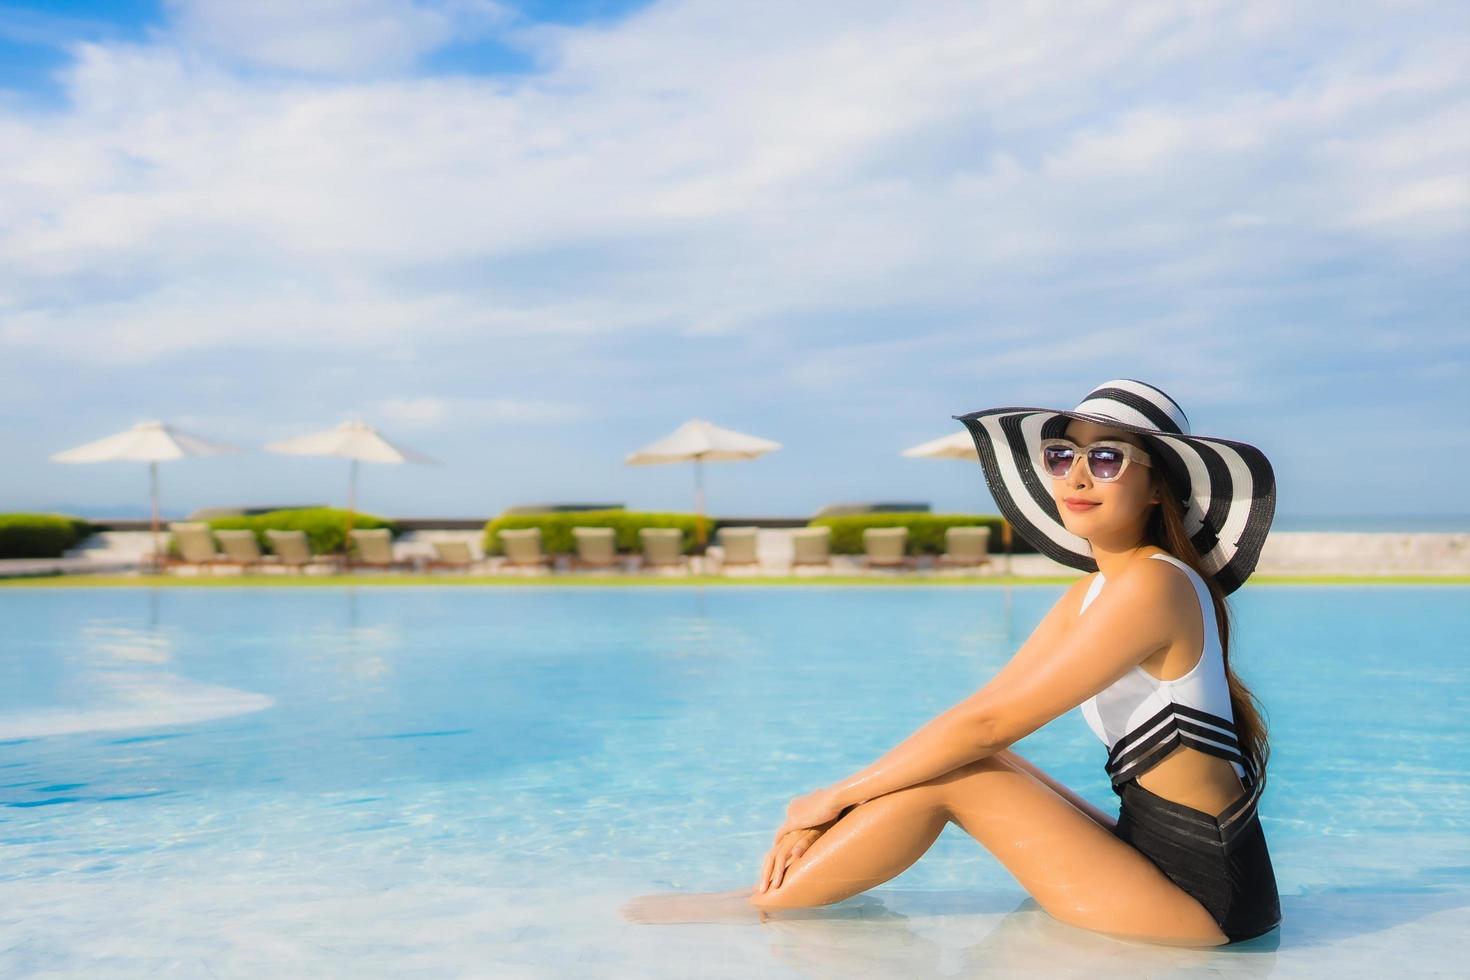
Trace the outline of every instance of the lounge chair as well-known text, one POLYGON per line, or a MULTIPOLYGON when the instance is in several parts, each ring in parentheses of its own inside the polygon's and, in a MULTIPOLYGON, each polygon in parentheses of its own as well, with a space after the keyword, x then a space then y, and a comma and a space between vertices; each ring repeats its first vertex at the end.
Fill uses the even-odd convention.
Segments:
POLYGON ((800 566, 820 566, 830 570, 832 566, 830 548, 831 526, 797 528, 792 532, 793 556, 791 564, 793 569, 800 566))
POLYGON ((350 554, 348 567, 359 567, 386 570, 397 568, 415 568, 417 563, 412 560, 395 558, 392 549, 391 531, 387 528, 361 529, 353 528, 349 533, 356 555, 350 554))
POLYGON ((881 568, 914 568, 917 564, 916 559, 906 554, 906 548, 908 537, 908 528, 903 526, 896 527, 873 527, 864 529, 862 535, 864 550, 863 559, 864 567, 868 569, 881 568))
POLYGON ((642 553, 641 569, 653 571, 669 568, 682 568, 687 572, 689 564, 689 557, 683 553, 683 532, 677 528, 653 528, 646 527, 638 529, 642 553))
POLYGON ((722 572, 729 568, 759 568, 757 541, 759 528, 754 526, 730 526, 718 528, 717 539, 723 553, 720 568, 722 572))
POLYGON ((616 541, 616 530, 611 527, 590 527, 576 526, 571 529, 575 544, 575 552, 571 558, 571 570, 586 569, 617 569, 620 564, 616 541))
POLYGON ((937 564, 942 567, 977 567, 991 564, 991 560, 988 556, 988 547, 990 528, 983 526, 953 526, 945 529, 946 552, 936 557, 937 564))
POLYGON ((267 556, 261 551, 255 532, 247 529, 221 529, 213 532, 224 553, 225 560, 240 567, 243 572, 264 565, 279 564, 280 560, 277 556, 267 556))
POLYGON ((498 531, 498 536, 505 554, 504 566, 515 568, 541 567, 550 570, 553 566, 553 558, 544 552, 542 546, 542 534, 539 526, 521 529, 506 529, 498 531))
POLYGON ((442 541, 436 540, 431 542, 435 556, 425 561, 424 565, 425 569, 458 569, 468 571, 476 565, 476 559, 469 543, 461 540, 442 541))
POLYGON ((277 556, 281 567, 291 569, 299 574, 304 574, 308 568, 326 568, 333 571, 341 569, 342 562, 337 556, 315 555, 311 552, 309 542, 303 530, 293 530, 267 529, 265 533, 272 552, 277 556))
POLYGON ((171 568, 186 567, 213 572, 215 566, 221 562, 223 557, 218 552, 208 524, 204 522, 170 522, 168 528, 179 553, 177 557, 166 553, 163 557, 162 567, 171 568))

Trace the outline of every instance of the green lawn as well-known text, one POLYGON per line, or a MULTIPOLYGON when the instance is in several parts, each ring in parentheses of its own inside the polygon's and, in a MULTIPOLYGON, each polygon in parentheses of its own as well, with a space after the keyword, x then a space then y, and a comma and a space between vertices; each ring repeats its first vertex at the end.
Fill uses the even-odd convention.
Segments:
MULTIPOLYGON (((1075 582, 1077 575, 1037 576, 940 577, 923 575, 722 577, 718 576, 675 577, 623 575, 471 576, 457 575, 362 575, 264 576, 187 576, 58 575, 0 578, 0 588, 117 587, 307 587, 352 585, 373 586, 533 586, 556 587, 603 586, 680 586, 859 585, 908 586, 1051 585, 1075 582)), ((1345 575, 1285 576, 1252 575, 1250 584, 1433 584, 1470 585, 1470 576, 1437 576, 1409 575, 1359 576, 1345 575)))

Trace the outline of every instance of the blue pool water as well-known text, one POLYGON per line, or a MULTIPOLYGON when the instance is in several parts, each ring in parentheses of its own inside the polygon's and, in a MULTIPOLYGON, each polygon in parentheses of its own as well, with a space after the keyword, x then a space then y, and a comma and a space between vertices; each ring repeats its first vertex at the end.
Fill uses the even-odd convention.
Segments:
MULTIPOLYGON (((989 853, 954 826, 903 876, 843 904, 766 924, 653 926, 623 922, 616 909, 629 895, 666 890, 721 891, 751 884, 788 799, 854 772, 989 678, 1029 634, 1063 587, 390 588, 0 589, 0 975, 296 976, 674 976, 1111 975, 1310 976, 1457 975, 1470 954, 1470 662, 1470 588, 1260 586, 1235 594, 1234 665, 1265 703, 1272 734, 1272 776, 1260 808, 1282 895, 1284 927, 1264 939, 1219 951, 1170 949, 1119 942, 1051 921, 989 853)), ((1075 710, 1019 743, 1015 749, 1113 813, 1100 745, 1075 710)))

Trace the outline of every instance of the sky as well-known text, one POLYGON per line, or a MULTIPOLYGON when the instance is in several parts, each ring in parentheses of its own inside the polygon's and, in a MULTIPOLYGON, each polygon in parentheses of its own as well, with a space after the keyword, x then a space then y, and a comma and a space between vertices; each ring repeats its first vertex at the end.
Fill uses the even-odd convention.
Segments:
POLYGON ((440 465, 362 465, 359 505, 386 516, 485 516, 524 502, 602 501, 643 509, 691 509, 691 466, 626 467, 623 457, 694 417, 782 443, 759 460, 704 467, 711 514, 806 516, 829 502, 922 501, 943 512, 996 512, 978 463, 902 458, 902 449, 961 428, 951 416, 991 406, 1072 407, 1110 378, 1143 379, 1175 397, 1199 433, 1258 445, 1276 469, 1279 515, 1466 515, 1470 466, 1470 19, 1461 3, 1096 2, 887 4, 865 0, 606 2, 483 0, 193 0, 0 4, 0 510, 61 510, 97 518, 147 512, 145 463, 55 464, 48 456, 152 418, 247 451, 160 465, 164 514, 204 507, 346 503, 347 462, 269 454, 262 445, 361 417, 440 465))

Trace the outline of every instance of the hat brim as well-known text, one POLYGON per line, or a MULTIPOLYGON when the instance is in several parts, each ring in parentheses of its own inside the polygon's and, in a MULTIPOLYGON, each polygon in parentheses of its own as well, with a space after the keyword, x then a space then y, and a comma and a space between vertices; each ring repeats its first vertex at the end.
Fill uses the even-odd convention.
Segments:
POLYGON ((1051 493, 1050 480, 1042 471, 1035 450, 1043 438, 1063 437, 1068 420, 1086 421, 1147 437, 1156 463, 1161 461, 1182 491, 1186 504, 1184 527, 1202 559, 1204 573, 1211 575, 1227 595, 1237 590, 1254 570, 1275 514, 1275 481, 1272 466, 1262 450, 1243 442, 1215 437, 1188 435, 1122 422, 1106 416, 1050 408, 1002 407, 951 416, 965 424, 975 442, 988 487, 1003 515, 1020 535, 1042 553, 1065 565, 1089 572, 1098 570, 1088 541, 1065 527, 1051 493))

